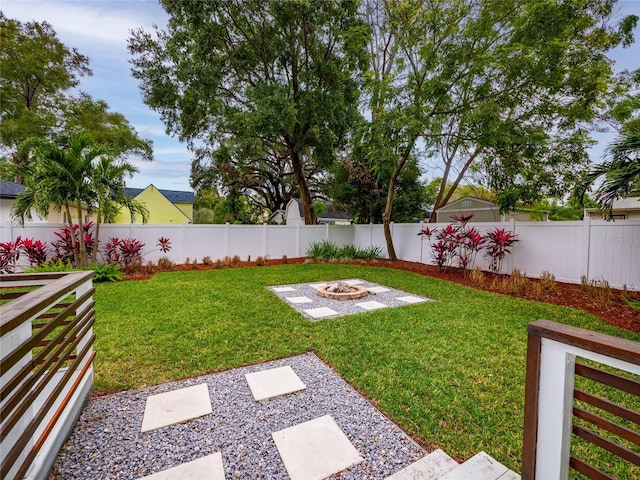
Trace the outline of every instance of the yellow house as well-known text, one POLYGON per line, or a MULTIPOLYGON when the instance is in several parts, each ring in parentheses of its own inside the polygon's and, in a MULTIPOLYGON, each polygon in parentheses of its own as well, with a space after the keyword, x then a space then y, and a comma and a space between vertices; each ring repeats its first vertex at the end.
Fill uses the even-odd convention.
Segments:
MULTIPOLYGON (((149 213, 148 224, 174 224, 191 223, 193 218, 193 205, 195 201, 195 196, 193 192, 166 190, 157 189, 154 185, 149 185, 146 189, 126 188, 126 194, 144 204, 149 213)), ((132 223, 130 214, 127 209, 123 208, 114 220, 114 223, 132 223)), ((139 223, 142 221, 137 215, 134 223, 139 223)))

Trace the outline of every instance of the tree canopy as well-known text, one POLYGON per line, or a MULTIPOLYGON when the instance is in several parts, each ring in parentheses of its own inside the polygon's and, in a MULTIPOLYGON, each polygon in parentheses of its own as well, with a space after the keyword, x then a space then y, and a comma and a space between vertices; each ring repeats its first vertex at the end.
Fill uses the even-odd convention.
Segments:
POLYGON ((125 158, 134 157, 152 160, 152 144, 150 140, 142 139, 122 114, 110 111, 105 101, 97 100, 82 92, 72 95, 73 89, 79 86, 81 76, 91 75, 88 58, 61 42, 50 24, 46 22, 21 22, 7 18, 0 11, 0 148, 0 153, 9 158, 13 164, 25 167, 29 162, 28 148, 20 149, 20 145, 31 145, 26 140, 33 138, 45 139, 60 144, 66 143, 71 136, 83 132, 94 142, 108 148, 112 156, 125 158))

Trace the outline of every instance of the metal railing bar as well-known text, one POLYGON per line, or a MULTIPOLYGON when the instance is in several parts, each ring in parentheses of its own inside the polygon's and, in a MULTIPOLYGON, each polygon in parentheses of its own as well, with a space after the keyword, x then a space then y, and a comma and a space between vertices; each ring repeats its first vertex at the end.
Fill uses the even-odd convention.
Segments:
POLYGON ((572 431, 575 435, 591 443, 608 451, 613 454, 638 466, 640 466, 640 455, 595 433, 587 429, 573 423, 572 431))
POLYGON ((624 439, 636 444, 636 445, 640 445, 640 434, 623 426, 610 421, 605 418, 574 406, 573 411, 574 416, 590 423, 624 439))

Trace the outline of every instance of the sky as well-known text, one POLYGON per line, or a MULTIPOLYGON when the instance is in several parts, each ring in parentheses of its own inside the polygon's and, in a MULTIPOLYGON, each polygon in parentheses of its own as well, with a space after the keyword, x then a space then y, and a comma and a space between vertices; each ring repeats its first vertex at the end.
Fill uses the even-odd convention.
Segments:
MULTIPOLYGON (((106 101, 111 110, 123 114, 142 137, 153 140, 154 162, 134 161, 140 171, 126 182, 129 187, 144 188, 151 184, 161 189, 178 190, 190 190, 189 177, 192 156, 184 144, 166 134, 165 127, 158 114, 145 105, 136 80, 131 76, 127 43, 131 30, 139 28, 150 31, 155 23, 163 28, 169 18, 157 0, 1 0, 0 8, 7 17, 21 21, 46 21, 52 25, 60 40, 69 47, 77 48, 80 53, 89 57, 93 76, 81 78, 79 89, 89 94, 94 98, 106 101)), ((640 69, 640 27, 635 30, 636 44, 626 49, 618 48, 608 53, 615 62, 614 71, 640 69)), ((604 147, 615 138, 614 132, 593 134, 599 144, 590 150, 591 159, 595 162, 600 160, 604 147)), ((640 0, 625 0, 618 3, 621 17, 630 14, 640 15, 640 0)))

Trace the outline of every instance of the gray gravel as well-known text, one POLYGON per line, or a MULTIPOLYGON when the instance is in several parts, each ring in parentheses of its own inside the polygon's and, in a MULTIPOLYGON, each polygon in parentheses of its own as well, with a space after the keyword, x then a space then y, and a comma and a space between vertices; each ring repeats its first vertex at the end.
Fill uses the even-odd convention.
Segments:
POLYGON ((136 479, 220 451, 227 479, 288 479, 287 474, 270 433, 328 414, 330 414, 364 459, 361 463, 332 477, 343 479, 383 479, 426 455, 424 450, 311 352, 303 355, 180 381, 91 399, 71 435, 56 459, 54 467, 61 479, 136 479), (213 409, 213 414, 184 423, 145 433, 140 432, 147 396, 195 385, 207 382, 213 409), (244 374, 289 365, 307 386, 306 390, 270 400, 255 403, 245 379, 244 374))
POLYGON ((267 287, 288 305, 313 322, 341 316, 362 313, 368 311, 357 304, 359 303, 373 301, 385 304, 389 308, 411 305, 397 297, 411 296, 422 299, 426 302, 433 302, 434 300, 418 295, 360 279, 343 279, 324 282, 316 282, 301 284, 280 285, 267 287), (320 296, 313 285, 324 284, 332 284, 340 282, 349 283, 354 280, 358 281, 357 285, 367 288, 383 287, 389 291, 377 293, 372 292, 363 298, 352 300, 336 300, 320 296), (317 319, 307 314, 304 310, 327 307, 339 313, 338 314, 317 319), (287 297, 300 297, 305 296, 313 301, 309 303, 294 304, 286 300, 287 297), (283 292, 276 292, 274 288, 290 287, 295 291, 283 292))

